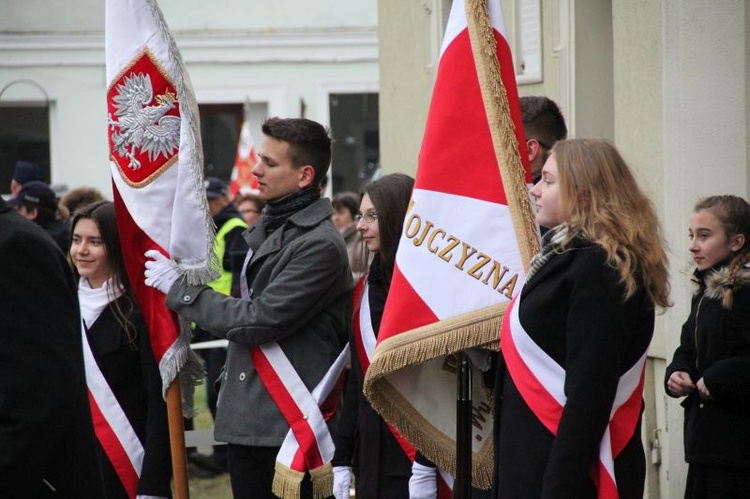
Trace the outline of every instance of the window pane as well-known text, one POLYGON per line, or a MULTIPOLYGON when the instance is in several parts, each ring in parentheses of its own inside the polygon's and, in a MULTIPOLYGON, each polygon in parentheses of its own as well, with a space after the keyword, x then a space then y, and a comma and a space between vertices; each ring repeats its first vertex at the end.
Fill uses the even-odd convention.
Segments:
POLYGON ((44 173, 47 180, 50 180, 49 122, 48 106, 0 106, 0 192, 9 193, 15 163, 20 159, 32 162, 38 165, 44 173))
POLYGON ((352 94, 331 94, 329 98, 331 133, 333 138, 332 153, 332 188, 334 193, 345 191, 360 191, 363 185, 379 172, 379 148, 378 93, 352 94))

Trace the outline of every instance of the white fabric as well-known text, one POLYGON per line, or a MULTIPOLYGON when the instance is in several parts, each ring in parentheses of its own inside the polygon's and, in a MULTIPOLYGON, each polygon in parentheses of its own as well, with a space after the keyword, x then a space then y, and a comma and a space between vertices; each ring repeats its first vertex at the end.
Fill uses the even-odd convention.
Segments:
MULTIPOLYGON (((259 347, 261 351, 266 357, 284 386, 305 417, 308 424, 316 437, 318 447, 323 463, 329 462, 333 457, 335 446, 326 422, 318 405, 326 399, 335 385, 349 357, 349 349, 347 344, 326 374, 313 391, 309 392, 304 383, 277 343, 273 342, 259 347)), ((277 456, 277 461, 290 468, 295 455, 300 447, 291 427, 277 456)))
POLYGON ((516 299, 512 306, 510 321, 513 341, 520 356, 528 367, 550 395, 563 407, 567 399, 564 389, 565 370, 532 340, 521 324, 519 319, 520 299, 516 299))
POLYGON ((145 284, 157 289, 165 294, 167 294, 174 283, 181 275, 175 263, 156 250, 150 250, 145 252, 144 256, 148 259, 153 259, 145 261, 145 284))
POLYGON ((109 303, 119 298, 124 292, 123 286, 114 287, 112 279, 108 279, 100 288, 92 288, 86 278, 82 277, 79 279, 78 294, 82 318, 87 326, 91 326, 101 314, 109 303))
POLYGON ((81 325, 85 372, 87 385, 90 393, 103 416, 121 444, 127 455, 136 473, 140 478, 145 451, 133 428, 98 366, 88 341, 82 320, 81 325))
MULTIPOLYGON (((512 334, 512 339, 521 358, 542 386, 560 405, 564 407, 567 399, 564 392, 565 370, 533 341, 523 327, 519 320, 520 298, 512 305, 510 329, 512 334)), ((610 414, 610 422, 618 409, 630 398, 639 385, 647 355, 647 350, 636 363, 625 373, 620 377, 617 387, 615 398, 610 414)), ((610 427, 609 423, 600 443, 599 454, 600 461, 615 484, 614 459, 612 453, 610 427)))
MULTIPOLYGON (((448 23, 446 27, 442 46, 441 47, 441 56, 446 49, 461 32, 466 28, 467 24, 464 1, 453 1, 448 23)), ((496 29, 502 34, 504 38, 508 39, 503 12, 500 6, 500 2, 494 2, 488 1, 489 15, 492 25, 496 29)))
POLYGON ((492 281, 484 282, 489 276, 492 261, 483 266, 481 279, 471 276, 468 270, 479 261, 479 252, 484 253, 507 268, 499 288, 513 275, 519 276, 514 290, 522 289, 525 279, 525 273, 508 206, 469 197, 415 188, 412 194, 413 213, 422 217, 417 236, 409 237, 418 228, 418 222, 407 215, 396 258, 398 268, 414 290, 440 321, 480 309, 509 301, 508 297, 493 288, 492 281), (450 234, 440 234, 430 241, 430 237, 417 247, 414 242, 425 229, 427 221, 450 234), (462 242, 451 250, 450 265, 430 249, 446 248, 448 244, 446 240, 451 235, 462 242), (464 261, 462 272, 455 267, 461 259, 464 244, 470 245, 474 253, 464 261), (471 213, 472 220, 483 220, 481 224, 466 223, 466 213, 471 213), (460 300, 456 293, 445 290, 460 290, 460 300))
POLYGON ((412 474, 409 481, 409 499, 435 499, 437 496, 437 471, 435 467, 426 466, 415 461, 412 466, 412 474))
POLYGON ((368 361, 371 362, 374 354, 377 340, 372 325, 369 303, 369 284, 365 283, 363 293, 360 304, 359 319, 359 323, 362 342, 368 361))
POLYGON ((352 467, 346 466, 333 466, 333 494, 336 499, 350 499, 352 467))
POLYGON ((210 256, 213 234, 208 234, 211 223, 206 207, 205 191, 194 175, 201 175, 202 165, 197 106, 188 73, 183 66, 180 55, 155 0, 107 0, 105 12, 106 24, 105 34, 107 87, 111 86, 122 72, 129 68, 133 60, 144 49, 148 49, 177 89, 182 124, 181 128, 178 161, 146 184, 136 189, 124 180, 115 161, 110 161, 112 179, 128 211, 139 228, 160 247, 167 251, 176 262, 205 262, 210 256), (189 114, 191 110, 195 126, 191 126, 189 114))

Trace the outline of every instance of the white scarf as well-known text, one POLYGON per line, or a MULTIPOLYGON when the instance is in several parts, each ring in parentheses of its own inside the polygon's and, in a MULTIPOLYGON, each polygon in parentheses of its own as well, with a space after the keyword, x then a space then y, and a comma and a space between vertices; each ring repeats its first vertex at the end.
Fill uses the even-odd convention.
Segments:
POLYGON ((113 279, 108 279, 100 288, 92 288, 86 278, 81 277, 79 281, 78 294, 80 305, 82 319, 87 327, 91 327, 107 306, 113 301, 122 296, 125 290, 123 286, 114 286, 113 279))

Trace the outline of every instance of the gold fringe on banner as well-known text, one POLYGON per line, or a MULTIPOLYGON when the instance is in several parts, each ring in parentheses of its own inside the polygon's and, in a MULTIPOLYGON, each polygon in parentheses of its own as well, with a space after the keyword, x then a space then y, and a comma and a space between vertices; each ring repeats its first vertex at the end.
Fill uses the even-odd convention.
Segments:
MULTIPOLYGON (((287 467, 277 461, 275 467, 275 472, 272 485, 272 492, 277 496, 284 499, 301 499, 301 484, 306 474, 287 467)), ((333 477, 332 466, 329 462, 319 467, 309 471, 311 478, 314 499, 324 499, 333 496, 333 477)))
MULTIPOLYGON (((367 371, 364 386, 365 395, 381 416, 392 424, 431 461, 454 476, 457 472, 455 443, 431 425, 387 380, 386 376, 407 367, 442 358, 473 347, 499 350, 499 333, 503 316, 508 304, 504 303, 488 307, 415 329, 384 340, 379 346, 374 359, 367 371)), ((480 452, 474 452, 472 460, 472 482, 475 487, 489 489, 492 483, 493 464, 492 443, 489 439, 480 452)))
POLYGON ((465 0, 466 14, 471 44, 483 99, 503 185, 511 215, 525 270, 528 273, 531 258, 540 250, 534 215, 531 208, 528 189, 525 183, 525 171, 519 154, 514 122, 511 117, 507 93, 501 77, 500 63, 497 56, 496 41, 490 19, 486 0, 465 0))
POLYGON ((301 499, 301 484, 305 474, 287 467, 276 461, 275 468, 275 472, 272 484, 272 492, 277 496, 284 499, 301 499))
POLYGON ((331 463, 327 463, 319 467, 311 470, 310 469, 313 491, 313 497, 316 499, 322 499, 330 497, 333 495, 333 469, 331 463))

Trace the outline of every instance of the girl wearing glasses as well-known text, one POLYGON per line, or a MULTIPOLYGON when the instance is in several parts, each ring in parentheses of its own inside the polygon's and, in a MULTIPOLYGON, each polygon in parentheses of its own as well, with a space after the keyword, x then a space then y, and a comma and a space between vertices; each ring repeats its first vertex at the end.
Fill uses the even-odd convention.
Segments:
POLYGON ((364 376, 372 356, 393 271, 397 247, 414 183, 412 178, 403 174, 390 174, 370 184, 364 190, 357 219, 357 230, 361 233, 368 252, 375 254, 367 274, 357 285, 355 292, 354 325, 349 345, 352 350, 352 368, 348 379, 342 414, 336 437, 336 452, 332 463, 334 467, 334 495, 336 499, 349 498, 352 471, 356 478, 356 498, 361 499, 387 497, 408 497, 408 483, 411 473, 411 462, 402 445, 385 422, 372 408, 363 393, 364 376))

